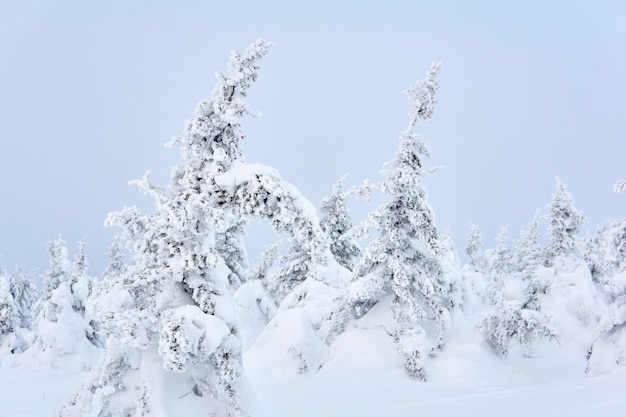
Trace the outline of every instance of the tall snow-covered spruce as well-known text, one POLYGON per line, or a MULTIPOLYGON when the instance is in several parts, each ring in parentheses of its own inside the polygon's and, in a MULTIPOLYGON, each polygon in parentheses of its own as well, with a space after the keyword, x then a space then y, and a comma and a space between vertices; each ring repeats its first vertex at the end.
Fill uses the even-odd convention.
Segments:
POLYGON ((232 189, 224 187, 217 177, 233 172, 242 159, 240 143, 243 136, 239 119, 252 114, 245 100, 248 89, 257 78, 258 60, 267 54, 270 44, 260 39, 242 53, 232 52, 227 74, 217 73, 218 81, 211 98, 197 105, 195 117, 186 122, 184 135, 173 139, 169 144, 180 148, 186 163, 173 169, 168 191, 150 185, 148 175, 136 183, 156 201, 154 213, 144 214, 132 206, 110 215, 105 223, 122 227, 132 257, 127 268, 116 267, 115 273, 107 274, 97 290, 90 307, 108 337, 105 358, 92 372, 76 394, 60 412, 60 416, 73 416, 91 411, 94 402, 100 405, 99 416, 199 416, 240 417, 251 415, 250 398, 243 375, 239 324, 232 293, 246 278, 247 262, 241 238, 243 218, 233 207, 232 189), (97 402, 93 400, 96 393, 101 397, 97 402))
POLYGON ((332 317, 328 336, 331 340, 344 330, 351 320, 361 318, 379 304, 390 303, 394 326, 387 330, 391 335, 397 349, 405 357, 405 369, 410 376, 422 380, 426 379, 424 365, 427 358, 444 347, 444 335, 450 322, 450 311, 454 303, 453 287, 443 273, 441 261, 443 250, 439 234, 435 224, 433 211, 427 201, 426 190, 421 179, 434 170, 424 165, 424 158, 429 156, 426 143, 414 130, 418 120, 431 121, 436 103, 435 94, 439 86, 435 79, 441 64, 433 63, 424 79, 417 82, 406 91, 410 104, 408 128, 401 133, 399 147, 393 159, 384 165, 385 179, 374 187, 389 197, 389 201, 372 212, 362 227, 374 230, 377 234, 365 250, 361 259, 354 269, 353 281, 332 317))

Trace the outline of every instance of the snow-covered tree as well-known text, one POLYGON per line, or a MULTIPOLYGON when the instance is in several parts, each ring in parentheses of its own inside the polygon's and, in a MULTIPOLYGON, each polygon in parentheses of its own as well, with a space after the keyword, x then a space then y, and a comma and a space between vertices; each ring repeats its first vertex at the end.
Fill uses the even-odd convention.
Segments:
POLYGON ((241 218, 236 218, 230 220, 228 225, 222 228, 220 232, 215 235, 215 245, 216 249, 227 266, 230 270, 229 279, 232 288, 236 289, 244 282, 248 279, 248 265, 247 254, 241 238, 245 230, 246 220, 241 218))
POLYGON ((552 195, 553 199, 548 206, 548 213, 545 217, 549 224, 549 233, 551 241, 550 252, 550 256, 554 258, 558 256, 571 254, 580 255, 580 243, 578 235, 583 225, 586 221, 585 216, 574 207, 574 200, 571 194, 566 191, 566 187, 557 177, 556 182, 556 192, 552 195))
POLYGON ((72 292, 74 300, 73 306, 75 310, 85 316, 87 301, 92 292, 94 283, 94 279, 86 274, 89 266, 85 251, 86 241, 79 242, 79 249, 73 260, 70 273, 70 288, 72 292))
POLYGON ((389 201, 370 214, 366 226, 378 233, 365 250, 363 256, 354 269, 354 280, 348 289, 346 299, 339 301, 339 309, 335 312, 327 335, 331 340, 344 329, 348 320, 361 318, 383 299, 391 298, 391 308, 395 325, 390 331, 397 349, 405 358, 405 369, 410 376, 420 379, 425 379, 424 363, 429 355, 433 355, 444 347, 444 335, 449 325, 450 311, 453 307, 451 286, 442 272, 441 262, 442 250, 439 234, 435 225, 433 212, 427 201, 426 190, 421 179, 433 170, 424 166, 424 158, 429 156, 426 143, 414 130, 418 120, 431 121, 436 102, 435 95, 438 85, 435 79, 441 66, 435 62, 430 68, 425 78, 406 90, 410 107, 408 128, 401 133, 399 148, 392 160, 385 164, 384 179, 376 187, 389 197, 389 201), (434 335, 429 332, 435 327, 434 335))
POLYGON ((0 355, 6 353, 14 353, 24 351, 32 342, 32 319, 33 307, 38 297, 39 292, 33 281, 31 276, 25 275, 19 267, 12 274, 8 274, 0 267, 0 355))
MULTIPOLYGON (((589 353, 587 371, 593 374, 606 371, 616 366, 626 364, 626 350, 626 219, 608 220, 602 224, 587 238, 585 258, 590 267, 593 279, 608 306, 609 313, 608 321, 605 329, 593 343, 589 353)), ((614 185, 614 192, 626 192, 626 181, 621 180, 614 185)))
POLYGON ((530 276, 536 268, 544 262, 545 253, 539 242, 540 237, 539 226, 539 211, 537 211, 533 217, 526 230, 522 231, 518 239, 514 253, 514 257, 513 261, 514 265, 513 269, 517 272, 522 274, 526 278, 530 276))
POLYGON ((485 260, 484 287, 482 293, 483 300, 487 306, 495 306, 503 296, 505 288, 505 281, 511 273, 513 255, 512 250, 509 244, 508 233, 508 226, 502 227, 496 238, 497 245, 493 248, 485 251, 485 260))
POLYGON ((514 253, 514 277, 519 280, 524 289, 522 307, 535 310, 539 309, 538 300, 538 295, 546 291, 545 283, 540 282, 537 276, 537 269, 541 267, 545 260, 545 250, 540 246, 539 241, 540 236, 539 229, 539 212, 537 211, 527 229, 521 232, 514 253))
MULTIPOLYGON (((538 334, 542 338, 553 339, 559 342, 550 346, 562 346, 582 356, 586 355, 592 343, 609 325, 609 315, 606 303, 596 287, 590 266, 582 257, 582 246, 578 235, 586 218, 573 206, 573 197, 565 190, 565 186, 557 179, 556 189, 552 201, 548 206, 548 212, 543 218, 548 222, 549 246, 545 249, 538 246, 537 219, 533 220, 527 233, 521 237, 510 276, 504 283, 504 303, 512 304, 512 308, 497 309, 491 317, 501 323, 512 323, 507 318, 516 318, 517 309, 531 313, 539 326, 534 328, 547 330, 538 334)), ((491 329, 498 327, 491 323, 491 329)))
MULTIPOLYGON (((626 290, 624 286, 626 283, 618 283, 619 277, 626 272, 626 219, 608 219, 597 227, 596 230, 589 234, 585 242, 585 259, 589 265, 595 282, 603 293, 607 296, 607 300, 611 303, 618 297, 624 294, 626 290)), ((626 181, 619 181, 614 186, 614 192, 618 193, 626 191, 626 181)))
POLYGON ((320 222, 322 229, 330 240, 330 250, 339 264, 352 271, 354 266, 354 259, 358 257, 361 253, 360 248, 353 238, 348 234, 353 228, 352 220, 345 202, 345 194, 343 190, 343 177, 334 185, 332 193, 329 197, 324 198, 320 203, 320 210, 323 216, 320 222))
POLYGON ((17 267, 15 271, 9 276, 10 291, 15 303, 20 320, 20 327, 24 329, 32 329, 33 313, 33 309, 40 295, 39 290, 35 284, 32 275, 24 273, 20 267, 17 267))
POLYGON ((596 228, 596 230, 587 237, 585 247, 585 259, 589 265, 594 280, 602 292, 606 295, 609 302, 613 302, 618 297, 624 294, 625 289, 621 283, 617 283, 616 278, 626 271, 626 219, 608 220, 596 228))
POLYGON ((464 251, 470 261, 460 268, 461 280, 460 278, 462 301, 462 307, 465 313, 463 319, 471 325, 474 325, 473 321, 475 316, 472 312, 478 313, 483 311, 486 295, 485 295, 488 282, 488 262, 482 247, 483 244, 480 230, 477 225, 470 223, 470 232, 466 242, 464 251))
POLYGON ((60 235, 57 239, 48 243, 49 267, 45 272, 43 278, 43 282, 42 301, 44 302, 50 298, 54 290, 61 284, 69 281, 69 272, 71 268, 71 263, 68 258, 68 254, 67 249, 66 242, 60 235))
POLYGON ((508 233, 508 226, 504 226, 500 231, 496 238, 497 246, 488 252, 488 260, 490 273, 500 280, 508 275, 512 272, 513 252, 509 244, 508 233))
POLYGON ((322 232, 316 217, 302 217, 295 219, 293 226, 288 232, 288 246, 287 253, 278 259, 277 268, 274 273, 268 276, 267 285, 271 292, 276 293, 276 304, 280 305, 287 296, 308 279, 317 279, 319 275, 317 269, 327 265, 330 254, 328 244, 322 232))
POLYGON ((474 271, 479 272, 485 272, 486 264, 486 260, 484 255, 482 251, 482 244, 483 244, 480 230, 478 226, 472 223, 470 226, 470 234, 467 240, 465 248, 465 254, 469 257, 470 261, 469 264, 474 271))
POLYGON ((116 235, 113 242, 110 246, 107 253, 108 259, 109 261, 107 266, 103 272, 102 275, 103 280, 108 277, 112 277, 121 275, 125 273, 126 269, 124 248, 122 242, 120 235, 116 235))
POLYGON ((35 341, 19 359, 19 365, 28 367, 36 364, 78 372, 90 369, 98 359, 98 341, 96 333, 85 313, 85 303, 91 292, 91 278, 86 275, 87 262, 82 243, 74 265, 69 260, 65 241, 60 237, 48 244, 49 260, 49 268, 43 276, 44 287, 37 311, 34 328, 35 341))
POLYGON ((487 342, 492 349, 501 356, 506 357, 513 343, 517 343, 522 349, 524 355, 532 355, 532 346, 539 340, 552 338, 553 334, 549 326, 547 318, 537 310, 522 307, 520 300, 512 299, 507 299, 502 292, 503 296, 498 300, 491 313, 485 318, 481 324, 487 342))
POLYGON ((242 365, 239 323, 232 291, 246 280, 245 251, 241 245, 242 215, 235 208, 232 189, 219 180, 225 174, 238 175, 242 157, 239 143, 243 136, 239 119, 251 114, 245 99, 248 89, 257 78, 257 61, 268 52, 269 44, 259 39, 242 54, 232 52, 227 74, 217 73, 218 81, 211 97, 197 105, 195 116, 186 123, 185 133, 168 144, 180 148, 186 163, 174 168, 168 191, 154 187, 147 176, 135 183, 155 199, 155 212, 145 215, 133 206, 109 215, 107 224, 121 226, 132 257, 127 267, 107 275, 99 287, 92 303, 94 313, 108 337, 105 358, 61 413, 62 417, 91 409, 94 393, 100 391, 104 395, 99 416, 139 415, 171 415, 185 411, 185 415, 249 416, 249 397, 246 393, 242 365), (170 388, 162 391, 164 383, 170 388))
POLYGON ((0 269, 0 355, 19 352, 23 347, 24 343, 20 331, 20 319, 18 309, 15 301, 11 292, 9 277, 0 269))
POLYGON ((505 357, 513 347, 519 347, 523 355, 532 356, 535 347, 539 342, 552 339, 553 334, 548 317, 542 312, 538 297, 545 292, 545 286, 537 277, 536 269, 541 266, 542 258, 538 240, 538 218, 536 213, 527 230, 522 232, 516 246, 510 246, 506 235, 509 227, 503 228, 496 239, 498 245, 488 252, 489 262, 489 271, 486 278, 487 286, 485 293, 487 307, 479 325, 489 346, 499 355, 505 357))

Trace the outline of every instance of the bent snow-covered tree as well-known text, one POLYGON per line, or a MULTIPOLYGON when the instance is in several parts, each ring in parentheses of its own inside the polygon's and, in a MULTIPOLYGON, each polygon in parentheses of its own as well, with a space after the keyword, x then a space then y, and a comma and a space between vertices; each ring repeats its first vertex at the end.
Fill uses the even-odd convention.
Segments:
POLYGON ((150 214, 142 214, 137 208, 129 207, 108 216, 107 224, 121 226, 132 256, 128 266, 108 275, 96 291, 91 307, 108 338, 105 358, 61 412, 62 417, 90 411, 96 391, 102 394, 99 416, 126 416, 147 415, 164 417, 177 415, 196 416, 246 416, 250 414, 249 396, 245 394, 238 320, 231 291, 245 278, 245 253, 239 239, 241 220, 228 202, 233 198, 215 181, 217 177, 229 171, 241 155, 239 141, 243 137, 239 120, 250 113, 245 99, 248 89, 257 78, 257 61, 267 53, 270 45, 259 39, 242 54, 232 52, 226 74, 218 73, 218 82, 211 97, 197 105, 195 117, 187 122, 184 135, 169 142, 179 147, 187 163, 174 168, 168 193, 151 185, 147 176, 137 184, 156 201, 156 210, 150 214))
POLYGON ((375 186, 391 199, 370 214, 365 227, 376 231, 377 235, 366 248, 361 260, 354 268, 353 280, 341 305, 331 319, 330 339, 343 330, 350 319, 357 319, 368 313, 380 301, 390 298, 395 327, 389 330, 397 348, 405 358, 405 368, 409 376, 425 380, 424 364, 427 357, 444 347, 444 335, 450 319, 449 313, 453 303, 452 286, 443 274, 441 263, 442 247, 433 212, 427 201, 426 191, 421 178, 433 170, 424 166, 424 158, 429 156, 426 143, 414 130, 418 120, 431 121, 436 103, 435 95, 438 85, 435 79, 440 67, 439 63, 433 63, 425 78, 406 90, 410 105, 408 129, 401 133, 400 145, 394 158, 385 165, 385 179, 375 186))

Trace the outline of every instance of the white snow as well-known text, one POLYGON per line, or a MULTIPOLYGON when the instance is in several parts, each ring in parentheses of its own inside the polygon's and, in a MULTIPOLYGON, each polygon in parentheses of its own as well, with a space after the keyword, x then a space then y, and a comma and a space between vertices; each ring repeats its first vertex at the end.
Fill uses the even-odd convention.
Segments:
MULTIPOLYGON (((300 376, 278 372, 280 351, 263 361, 251 355, 246 355, 246 371, 261 410, 259 415, 267 417, 298 416, 350 417, 481 416, 566 416, 570 417, 595 415, 605 417, 622 417, 626 408, 626 397, 623 392, 626 381, 626 368, 620 367, 596 376, 584 376, 584 359, 557 354, 531 359, 511 358, 504 360, 494 355, 485 344, 471 337, 451 341, 446 349, 437 359, 430 361, 428 372, 432 377, 429 382, 417 382, 406 377, 402 368, 402 360, 394 350, 393 344, 385 338, 384 329, 352 329, 342 335, 329 363, 317 374, 300 376)), ((0 410, 1 417, 42 417, 54 415, 84 379, 86 374, 66 374, 59 370, 26 371, 11 366, 17 356, 3 356, 0 363, 0 410)), ((168 395, 172 402, 176 397, 168 395)), ((169 410, 175 405, 167 404, 169 410)))

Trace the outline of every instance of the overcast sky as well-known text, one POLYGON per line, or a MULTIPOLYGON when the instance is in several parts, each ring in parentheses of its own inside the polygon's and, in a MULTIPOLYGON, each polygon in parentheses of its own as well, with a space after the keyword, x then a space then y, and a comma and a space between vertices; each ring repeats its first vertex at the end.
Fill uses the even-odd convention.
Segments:
POLYGON ((485 247, 491 247, 500 228, 508 224, 512 239, 529 223, 536 209, 549 204, 557 175, 574 196, 577 207, 588 216, 590 229, 606 219, 626 216, 626 195, 612 193, 613 182, 626 177, 626 1, 379 1, 251 2, 183 1, 63 1, 0 0, 0 264, 10 271, 17 264, 41 274, 48 266, 46 243, 62 234, 74 254, 79 240, 86 236, 92 275, 99 275, 106 264, 105 252, 117 230, 102 227, 107 213, 131 204, 151 209, 149 201, 126 183, 152 170, 154 183, 166 186, 172 166, 180 161, 177 150, 162 147, 171 137, 182 133, 184 120, 192 116, 195 104, 211 94, 215 71, 223 70, 231 49, 241 50, 260 36, 275 43, 270 55, 261 61, 260 81, 250 90, 250 102, 263 116, 246 122, 245 160, 273 166, 317 205, 341 175, 350 174, 347 185, 378 179, 383 162, 392 157, 407 123, 407 101, 401 91, 423 76, 432 60, 443 61, 438 105, 432 124, 417 126, 432 150, 429 164, 446 166, 425 181, 440 230, 452 232, 458 251, 462 252, 471 221, 481 227, 485 247))

